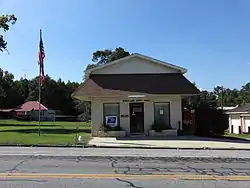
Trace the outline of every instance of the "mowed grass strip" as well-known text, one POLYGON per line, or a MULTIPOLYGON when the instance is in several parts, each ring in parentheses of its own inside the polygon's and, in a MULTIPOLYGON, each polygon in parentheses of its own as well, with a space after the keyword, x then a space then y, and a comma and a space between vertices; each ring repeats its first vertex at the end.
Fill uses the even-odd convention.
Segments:
POLYGON ((242 139, 250 139, 250 134, 245 133, 241 134, 238 134, 229 133, 225 134, 226 137, 230 137, 242 139))
POLYGON ((40 127, 41 133, 40 137, 38 134, 39 126, 38 122, 32 121, 28 121, 6 120, 0 120, 0 144, 28 144, 33 145, 37 144, 62 145, 74 145, 76 136, 82 136, 82 142, 77 144, 87 144, 91 137, 91 128, 90 123, 82 122, 41 122, 40 127))

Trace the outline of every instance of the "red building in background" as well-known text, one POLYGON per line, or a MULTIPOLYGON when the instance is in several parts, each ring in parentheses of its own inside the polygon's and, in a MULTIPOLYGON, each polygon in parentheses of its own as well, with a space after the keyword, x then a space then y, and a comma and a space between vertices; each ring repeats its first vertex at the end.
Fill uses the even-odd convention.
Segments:
POLYGON ((194 134, 195 132, 195 111, 193 110, 184 109, 183 112, 183 131, 185 132, 194 134))

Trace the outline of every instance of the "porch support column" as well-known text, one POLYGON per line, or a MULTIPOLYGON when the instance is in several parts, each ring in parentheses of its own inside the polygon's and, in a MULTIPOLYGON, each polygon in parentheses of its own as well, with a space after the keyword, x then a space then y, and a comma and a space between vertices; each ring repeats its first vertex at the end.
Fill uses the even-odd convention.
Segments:
POLYGON ((170 101, 170 113, 171 127, 174 129, 178 129, 179 127, 179 120, 181 124, 180 123, 180 128, 182 131, 182 109, 181 98, 177 98, 170 101))
POLYGON ((244 116, 240 116, 241 122, 241 129, 242 133, 245 132, 246 132, 245 127, 245 125, 244 116))
POLYGON ((129 102, 120 102, 120 124, 121 128, 125 130, 128 133, 130 133, 130 124, 129 109, 129 102))
POLYGON ((229 133, 232 133, 232 118, 230 114, 228 120, 229 118, 229 133))
POLYGON ((154 121, 154 103, 152 102, 144 102, 144 133, 147 134, 149 133, 149 130, 151 130, 151 126, 153 125, 154 121))
POLYGON ((103 103, 101 101, 97 100, 93 100, 91 103, 91 128, 92 136, 97 136, 97 132, 98 132, 103 123, 103 103))

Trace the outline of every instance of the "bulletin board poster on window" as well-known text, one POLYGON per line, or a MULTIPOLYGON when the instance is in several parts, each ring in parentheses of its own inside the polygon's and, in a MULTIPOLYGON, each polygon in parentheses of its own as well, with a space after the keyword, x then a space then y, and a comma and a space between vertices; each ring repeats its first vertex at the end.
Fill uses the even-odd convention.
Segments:
POLYGON ((105 118, 106 122, 105 122, 107 126, 112 127, 112 128, 117 126, 118 124, 117 120, 118 122, 118 117, 116 116, 106 116, 105 118))

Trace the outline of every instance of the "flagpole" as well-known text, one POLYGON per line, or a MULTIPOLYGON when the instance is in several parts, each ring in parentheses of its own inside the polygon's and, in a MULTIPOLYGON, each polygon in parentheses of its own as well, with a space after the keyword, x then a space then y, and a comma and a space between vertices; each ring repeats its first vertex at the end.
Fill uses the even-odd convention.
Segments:
MULTIPOLYGON (((40 114, 41 110, 41 104, 40 106, 41 98, 41 67, 39 64, 39 95, 38 93, 39 97, 38 95, 39 110, 39 117, 38 115, 39 124, 38 133, 40 137, 40 130, 41 116, 40 114)), ((42 31, 40 28, 40 41, 41 39, 42 31)))

